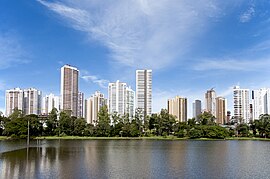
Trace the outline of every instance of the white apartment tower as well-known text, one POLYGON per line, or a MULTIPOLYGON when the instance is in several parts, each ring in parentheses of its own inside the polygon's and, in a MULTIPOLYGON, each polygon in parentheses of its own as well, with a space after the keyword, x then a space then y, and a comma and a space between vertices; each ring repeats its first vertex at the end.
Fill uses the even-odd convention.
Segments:
POLYGON ((47 115, 52 111, 52 109, 56 108, 59 112, 60 108, 60 100, 59 96, 55 96, 55 95, 51 93, 52 94, 46 95, 47 96, 43 97, 42 102, 42 114, 47 115))
POLYGON ((84 118, 84 93, 80 92, 78 94, 78 104, 77 117, 82 118, 84 118))
POLYGON ((41 107, 42 99, 42 95, 41 91, 38 90, 34 88, 28 88, 30 89, 25 89, 23 93, 24 98, 23 102, 24 101, 23 107, 24 109, 23 111, 25 115, 34 114, 38 115, 41 114, 41 107))
POLYGON ((209 90, 207 90, 207 92, 205 94, 205 107, 206 111, 211 113, 214 116, 216 116, 216 93, 214 89, 213 88, 209 90))
POLYGON ((242 89, 238 86, 235 86, 233 90, 234 109, 234 116, 237 121, 243 123, 249 123, 250 119, 250 106, 249 93, 249 89, 242 89))
POLYGON ((98 119, 98 114, 100 110, 101 107, 105 106, 107 101, 106 100, 103 94, 98 91, 96 91, 91 97, 86 100, 85 101, 85 118, 87 122, 88 123, 96 125, 95 124, 97 123, 98 119))
POLYGON ((128 87, 126 83, 119 82, 119 80, 118 80, 114 83, 109 83, 108 88, 108 109, 110 114, 112 114, 115 112, 116 112, 121 115, 129 114, 129 116, 133 116, 134 114, 134 91, 129 87, 128 87))
POLYGON ((64 65, 61 69, 61 110, 67 110, 71 111, 71 115, 73 116, 77 116, 78 114, 78 82, 79 70, 76 68, 69 65, 64 65))
POLYGON ((133 117, 135 114, 135 109, 134 104, 135 94, 134 90, 131 89, 131 87, 127 87, 126 90, 126 106, 125 110, 126 108, 125 112, 127 115, 128 113, 130 117, 133 117))
POLYGON ((6 90, 6 99, 5 97, 6 110, 5 114, 6 116, 10 116, 13 113, 14 109, 17 109, 22 111, 23 109, 23 90, 22 90, 19 88, 13 88, 15 89, 6 90))
POLYGON ((141 109, 144 115, 144 119, 147 115, 151 115, 152 111, 152 70, 136 70, 136 108, 141 109))
POLYGON ((252 101, 252 119, 255 120, 260 118, 258 117, 262 114, 269 114, 270 112, 270 89, 268 88, 260 88, 262 89, 254 90, 252 92, 252 97, 251 95, 252 101))

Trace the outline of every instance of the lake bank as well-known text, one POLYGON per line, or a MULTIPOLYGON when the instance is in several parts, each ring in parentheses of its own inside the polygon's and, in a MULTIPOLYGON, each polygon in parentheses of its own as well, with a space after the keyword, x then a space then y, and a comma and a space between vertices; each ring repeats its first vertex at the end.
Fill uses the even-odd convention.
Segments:
MULTIPOLYGON (((207 141, 212 140, 210 141, 217 140, 253 140, 266 141, 270 141, 270 139, 268 138, 248 137, 231 137, 224 139, 219 139, 205 138, 191 139, 187 137, 185 138, 178 138, 175 136, 169 136, 165 137, 161 136, 145 137, 91 137, 73 136, 61 136, 63 137, 55 136, 43 136, 39 137, 35 137, 34 140, 37 139, 57 140, 61 139, 62 140, 200 140, 207 141)), ((13 140, 12 138, 5 136, 0 136, 0 140, 13 140)))
MULTIPOLYGON (((187 138, 178 138, 175 136, 169 136, 165 137, 161 136, 143 137, 90 137, 72 136, 61 136, 63 137, 55 136, 43 136, 39 137, 35 137, 34 139, 38 139, 57 140, 61 139, 62 140, 202 140, 206 141, 211 140, 253 140, 266 141, 270 141, 270 139, 268 138, 248 137, 231 137, 224 139, 220 139, 204 138, 192 139, 185 137, 187 138)), ((5 136, 0 136, 0 140, 13 140, 12 138, 5 136)))

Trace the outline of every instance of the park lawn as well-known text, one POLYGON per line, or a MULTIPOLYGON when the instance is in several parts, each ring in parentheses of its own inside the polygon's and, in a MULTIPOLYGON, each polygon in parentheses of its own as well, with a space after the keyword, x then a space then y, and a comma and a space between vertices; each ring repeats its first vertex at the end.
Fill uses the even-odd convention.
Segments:
POLYGON ((0 140, 4 140, 8 138, 7 136, 0 136, 0 140))

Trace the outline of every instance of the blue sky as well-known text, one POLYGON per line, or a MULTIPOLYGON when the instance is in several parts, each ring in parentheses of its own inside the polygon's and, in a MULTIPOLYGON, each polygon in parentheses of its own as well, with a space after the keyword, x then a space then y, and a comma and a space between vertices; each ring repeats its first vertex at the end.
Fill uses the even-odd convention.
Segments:
POLYGON ((118 80, 128 83, 135 90, 135 70, 141 68, 149 68, 153 70, 153 111, 156 112, 165 107, 167 99, 179 95, 188 98, 190 118, 192 102, 196 99, 204 100, 204 94, 206 90, 214 87, 218 96, 225 96, 228 100, 228 108, 232 110, 232 87, 237 84, 244 88, 256 89, 262 87, 270 87, 270 32, 270 2, 266 0, 219 0, 159 0, 105 0, 41 0, 19 1, 1 0, 0 5, 0 111, 5 109, 5 90, 10 88, 19 87, 24 88, 35 87, 41 90, 45 94, 54 93, 60 95, 60 67, 65 64, 70 64, 80 68, 80 89, 88 97, 97 90, 107 93, 107 83, 118 80))

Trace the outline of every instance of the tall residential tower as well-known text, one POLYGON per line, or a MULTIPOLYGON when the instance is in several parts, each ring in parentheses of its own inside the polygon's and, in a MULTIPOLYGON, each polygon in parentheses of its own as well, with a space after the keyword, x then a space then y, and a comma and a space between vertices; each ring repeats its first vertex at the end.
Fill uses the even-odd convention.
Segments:
POLYGON ((24 109, 23 111, 25 115, 34 114, 38 115, 41 114, 42 95, 41 91, 38 90, 34 88, 24 89, 24 102, 23 107, 24 105, 24 109))
POLYGON ((76 68, 69 65, 64 65, 61 69, 61 110, 66 110, 71 111, 71 115, 73 116, 77 116, 78 114, 78 82, 79 70, 76 68))
POLYGON ((205 93, 205 107, 206 111, 211 113, 214 116, 216 116, 216 103, 215 99, 216 97, 216 93, 214 89, 213 88, 209 90, 205 93))
POLYGON ((249 123, 250 119, 250 108, 249 93, 249 89, 242 89, 238 86, 235 86, 233 90, 234 109, 234 116, 237 121, 243 123, 249 123))
POLYGON ((136 107, 142 111, 144 115, 144 119, 147 115, 151 115, 152 111, 152 70, 136 70, 136 107))
POLYGON ((168 100, 168 110, 169 114, 170 114, 176 117, 176 121, 181 122, 186 122, 187 120, 187 98, 184 98, 177 96, 175 98, 171 99, 168 100))
POLYGON ((134 91, 130 88, 132 87, 128 87, 126 83, 119 82, 119 80, 114 83, 109 83, 108 90, 108 109, 110 114, 112 114, 115 112, 116 112, 121 115, 129 114, 127 115, 132 116, 134 115, 134 91))
POLYGON ((13 88, 15 89, 6 90, 6 110, 5 115, 8 116, 12 114, 15 108, 16 109, 23 111, 23 90, 22 90, 19 88, 13 88))

